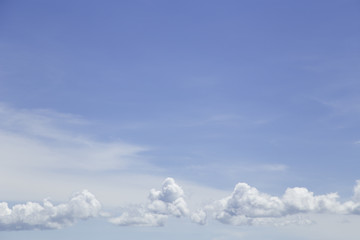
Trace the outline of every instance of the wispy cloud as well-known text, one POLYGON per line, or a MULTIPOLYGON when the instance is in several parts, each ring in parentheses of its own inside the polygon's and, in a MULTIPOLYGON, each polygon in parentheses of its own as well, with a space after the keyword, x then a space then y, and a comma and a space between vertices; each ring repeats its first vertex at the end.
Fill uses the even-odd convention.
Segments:
POLYGON ((252 164, 248 163, 240 163, 242 164, 225 165, 217 164, 197 165, 189 166, 189 169, 199 170, 204 171, 208 171, 210 172, 214 170, 221 172, 225 174, 237 174, 245 172, 283 172, 288 170, 289 168, 287 165, 283 164, 274 163, 264 164, 260 163, 256 164, 256 163, 252 164))
POLYGON ((0 102, 0 128, 16 133, 20 133, 23 135, 47 139, 47 140, 68 141, 74 143, 78 142, 83 143, 87 140, 78 134, 72 133, 70 129, 64 130, 73 126, 89 125, 89 122, 77 115, 67 114, 57 112, 47 109, 21 109, 13 108, 6 104, 0 102))
MULTIPOLYGON (((8 198, 2 201, 33 200, 45 192, 53 196, 58 200, 64 192, 87 188, 96 194, 99 200, 109 209, 120 206, 124 210, 120 216, 108 218, 111 223, 122 226, 163 226, 169 217, 189 217, 194 223, 205 224, 213 219, 225 224, 236 225, 243 225, 309 223, 308 214, 360 214, 360 182, 355 186, 353 200, 340 203, 338 194, 334 193, 322 195, 316 195, 305 188, 288 188, 281 197, 263 193, 245 183, 238 183, 231 194, 224 198, 229 193, 210 187, 206 187, 183 181, 184 185, 180 187, 172 178, 165 179, 160 190, 151 189, 146 204, 140 205, 128 205, 146 197, 146 191, 162 180, 162 176, 147 174, 138 170, 156 168, 139 156, 146 148, 132 144, 100 141, 79 133, 74 126, 82 126, 90 123, 78 117, 45 110, 18 110, 5 105, 0 105, 0 144, 1 160, 0 177, 5 180, 0 181, 0 195, 8 198), (24 182, 38 187, 29 189, 24 182), (121 174, 108 174, 111 170, 121 174), (95 179, 94 175, 101 176, 95 179)), ((61 228, 72 224, 78 220, 99 216, 100 204, 91 193, 85 191, 76 195, 67 203, 55 205, 46 200, 41 204, 31 202, 9 208, 6 202, 0 203, 0 226, 1 230, 54 229, 61 228)), ((209 173, 212 171, 223 172, 238 178, 239 173, 277 173, 287 171, 288 166, 280 163, 259 163, 234 166, 212 165, 191 167, 194 172, 201 169, 209 173)))
POLYGON ((146 148, 121 142, 101 142, 94 140, 89 137, 66 129, 74 125, 85 124, 85 121, 81 120, 77 117, 71 115, 61 114, 47 110, 17 110, 2 104, 0 108, 0 138, 2 154, 2 160, 9 168, 11 164, 13 165, 27 165, 27 168, 34 168, 39 167, 90 170, 100 171, 109 169, 113 170, 123 168, 134 162, 133 159, 141 152, 146 150, 146 148))
POLYGON ((0 190, 1 200, 16 201, 39 200, 45 193, 51 195, 57 200, 64 200, 68 192, 75 191, 79 189, 90 189, 98 195, 106 204, 132 200, 142 195, 142 191, 152 184, 159 182, 163 177, 154 176, 147 173, 158 170, 141 155, 149 148, 120 141, 105 141, 93 138, 83 132, 83 128, 93 127, 93 123, 74 115, 58 113, 50 110, 27 110, 14 108, 4 104, 0 104, 0 161, 1 165, 0 172, 1 179, 0 184, 0 190), (123 187, 127 197, 118 199, 120 194, 116 190, 119 186, 123 187), (24 183, 38 187, 30 189, 24 183), (119 172, 123 174, 114 174, 119 172))
MULTIPOLYGON (((4 104, 0 104, 0 161, 1 165, 0 172, 0 194, 3 201, 36 201, 41 200, 44 194, 51 195, 56 201, 64 201, 68 193, 80 189, 88 189, 95 193, 108 208, 131 202, 136 202, 146 196, 146 191, 160 182, 164 179, 164 171, 148 161, 145 154, 149 148, 120 141, 104 141, 90 137, 81 131, 81 127, 93 126, 91 122, 84 120, 77 116, 59 113, 48 110, 26 110, 13 108, 4 104), (38 187, 29 189, 28 185, 36 186, 38 187)), ((195 184, 191 182, 186 182, 186 186, 189 191, 196 194, 192 195, 193 202, 197 203, 201 202, 201 197, 205 195, 214 198, 221 195, 220 190, 195 184), (198 197, 197 193, 201 193, 198 197)))

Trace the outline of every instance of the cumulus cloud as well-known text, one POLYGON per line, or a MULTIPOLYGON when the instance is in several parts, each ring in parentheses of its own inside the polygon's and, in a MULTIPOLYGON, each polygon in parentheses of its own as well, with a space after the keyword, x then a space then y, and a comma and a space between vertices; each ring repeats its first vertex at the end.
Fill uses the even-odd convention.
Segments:
POLYGON ((82 190, 84 191, 74 194, 73 197, 66 203, 57 205, 53 205, 50 201, 45 199, 42 204, 32 202, 28 202, 25 204, 19 204, 15 205, 10 209, 7 202, 0 202, 0 231, 7 231, 30 230, 41 229, 39 230, 51 229, 60 229, 66 226, 72 225, 75 222, 80 219, 85 220, 99 215, 101 210, 101 204, 88 190, 82 190))
POLYGON ((353 201, 349 201, 340 203, 338 193, 331 193, 323 195, 317 195, 305 188, 296 187, 287 189, 282 197, 272 196, 268 194, 260 192, 255 188, 245 183, 238 183, 234 189, 230 196, 217 201, 194 213, 191 216, 192 221, 201 224, 205 224, 207 216, 210 214, 217 220, 225 224, 238 225, 252 225, 267 224, 282 225, 295 223, 302 224, 307 224, 312 222, 308 219, 303 217, 302 214, 310 213, 323 214, 321 213, 344 214, 360 214, 360 181, 357 181, 354 191, 353 201))
POLYGON ((161 190, 151 189, 148 198, 149 201, 147 205, 139 207, 135 209, 129 209, 120 216, 115 218, 111 218, 110 221, 111 223, 122 226, 128 226, 132 225, 139 226, 163 226, 168 216, 173 216, 178 217, 187 216, 189 212, 187 205, 184 199, 184 193, 181 187, 177 185, 174 179, 170 178, 166 178, 162 184, 161 190))

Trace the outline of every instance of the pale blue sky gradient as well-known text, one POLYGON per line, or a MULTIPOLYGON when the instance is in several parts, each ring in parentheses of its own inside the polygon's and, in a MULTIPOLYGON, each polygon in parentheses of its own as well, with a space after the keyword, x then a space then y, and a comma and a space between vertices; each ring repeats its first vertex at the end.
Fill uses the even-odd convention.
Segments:
MULTIPOLYGON (((117 177, 124 174, 143 174, 161 179, 169 176, 173 178, 230 193, 237 182, 246 182, 274 195, 281 195, 287 187, 304 186, 318 194, 337 192, 345 199, 350 198, 355 180, 359 179, 360 131, 360 2, 355 0, 281 1, 83 1, 12 1, 2 0, 0 4, 0 101, 8 110, 2 118, 9 118, 9 111, 27 111, 26 119, 33 119, 33 113, 52 119, 51 128, 78 136, 84 136, 100 149, 103 144, 117 142, 142 147, 143 151, 134 150, 138 162, 125 169, 101 169, 90 174, 87 170, 69 167, 51 168, 56 174, 93 175, 99 178, 117 177), (82 123, 73 123, 74 118, 82 123)), ((88 227, 86 222, 65 230, 66 239, 82 238, 80 232, 100 222, 99 228, 114 228, 99 220, 91 220, 88 227)), ((29 135, 30 127, 20 123, 21 127, 10 124, 1 124, 1 130, 29 135)), ((25 235, 29 239, 41 239, 41 233, 0 233, 8 239, 23 239, 25 235)), ((151 235, 155 239, 172 239, 169 229, 157 230, 151 235)), ((109 230, 109 240, 120 231, 127 231, 130 239, 145 239, 142 234, 131 236, 131 230, 109 230)), ((212 239, 200 230, 195 230, 197 239, 212 239)), ((11 193, 5 200, 0 193, 0 201, 12 199, 11 193)), ((48 230, 45 238, 55 239, 48 230)), ((187 229, 198 228, 183 222, 187 229)), ((28 192, 29 200, 38 199, 28 192)), ((13 202, 21 199, 14 193, 13 202)), ((216 239, 239 239, 230 236, 216 239)), ((91 192, 91 183, 85 186, 91 192)))

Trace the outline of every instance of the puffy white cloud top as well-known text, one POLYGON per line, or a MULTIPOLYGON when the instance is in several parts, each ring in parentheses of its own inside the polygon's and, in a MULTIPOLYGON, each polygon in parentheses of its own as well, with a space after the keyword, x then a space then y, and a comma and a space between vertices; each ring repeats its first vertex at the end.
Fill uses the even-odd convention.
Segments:
POLYGON ((184 199, 184 193, 181 187, 177 185, 174 179, 170 178, 166 178, 162 184, 162 189, 160 190, 151 189, 148 197, 149 201, 146 206, 141 206, 136 209, 129 209, 120 216, 116 218, 111 218, 110 222, 117 225, 124 226, 134 225, 137 226, 163 226, 168 216, 172 216, 179 217, 188 215, 189 211, 186 203, 184 199))
POLYGON ((42 230, 47 229, 59 229, 72 224, 79 219, 86 219, 98 216, 101 209, 101 204, 88 190, 82 190, 84 191, 74 194, 73 196, 68 202, 54 206, 50 201, 44 199, 43 204, 28 202, 25 204, 20 204, 14 205, 11 209, 6 202, 0 202, 0 230, 31 230, 38 229, 42 230))
MULTIPOLYGON (((354 190, 353 200, 340 203, 338 193, 332 193, 321 195, 317 195, 305 188, 296 187, 286 189, 285 193, 279 197, 263 193, 245 183, 238 183, 231 194, 227 197, 216 201, 194 212, 190 217, 193 222, 203 225, 211 218, 225 224, 238 225, 248 225, 271 224, 277 225, 294 224, 307 224, 312 222, 306 218, 306 213, 317 214, 353 214, 360 215, 360 181, 357 181, 354 190)), ((31 202, 15 205, 10 208, 6 202, 0 202, 0 231, 58 229, 71 225, 78 220, 100 216, 101 210, 101 205, 91 192, 85 190, 74 195, 68 202, 54 205, 48 200, 44 200, 42 204, 31 202)), ((108 218, 111 223, 121 226, 163 226, 169 216, 178 217, 189 216, 189 211, 182 188, 171 178, 165 178, 160 190, 150 189, 147 204, 129 207, 118 217, 108 218)))
POLYGON ((339 197, 337 193, 332 193, 324 195, 315 195, 307 189, 296 187, 287 189, 282 197, 278 197, 259 192, 256 188, 252 187, 245 183, 238 183, 235 187, 231 195, 223 199, 219 200, 192 214, 191 218, 194 223, 205 224, 208 213, 212 215, 215 219, 226 224, 241 225, 267 224, 272 223, 277 225, 281 225, 291 223, 308 223, 309 221, 300 217, 299 214, 304 213, 322 213, 345 214, 360 214, 360 181, 357 181, 354 191, 353 201, 349 201, 342 203, 338 201, 339 197), (289 218, 293 215, 297 215, 295 218, 289 218))

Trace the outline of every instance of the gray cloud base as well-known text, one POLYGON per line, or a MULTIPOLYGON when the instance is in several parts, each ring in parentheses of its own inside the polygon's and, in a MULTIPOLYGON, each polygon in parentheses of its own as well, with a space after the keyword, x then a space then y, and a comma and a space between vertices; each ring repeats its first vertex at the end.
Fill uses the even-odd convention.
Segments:
POLYGON ((101 204, 95 197, 95 196, 86 190, 75 194, 68 202, 54 206, 50 201, 44 199, 43 204, 28 202, 25 204, 20 204, 14 205, 11 209, 6 202, 0 202, 0 230, 5 231, 32 230, 39 229, 39 230, 54 229, 59 229, 71 225, 81 218, 82 220, 98 216, 101 209, 101 204))

